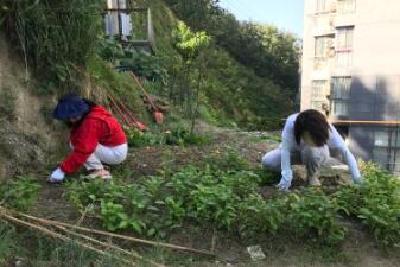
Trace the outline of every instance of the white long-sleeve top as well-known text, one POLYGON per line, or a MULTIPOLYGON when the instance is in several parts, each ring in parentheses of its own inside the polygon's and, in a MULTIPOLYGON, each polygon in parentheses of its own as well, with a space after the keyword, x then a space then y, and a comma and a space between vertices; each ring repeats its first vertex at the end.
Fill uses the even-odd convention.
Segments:
MULTIPOLYGON (((285 126, 282 132, 281 155, 281 172, 282 178, 281 183, 283 182, 290 186, 293 176, 291 165, 291 152, 300 151, 301 147, 297 143, 295 139, 294 132, 294 124, 297 118, 298 114, 293 114, 288 117, 286 121, 285 126)), ((353 181, 358 181, 362 178, 358 168, 356 160, 354 156, 349 150, 343 139, 334 126, 330 125, 330 136, 327 144, 329 148, 338 149, 341 153, 345 162, 349 166, 349 170, 352 177, 353 181)))

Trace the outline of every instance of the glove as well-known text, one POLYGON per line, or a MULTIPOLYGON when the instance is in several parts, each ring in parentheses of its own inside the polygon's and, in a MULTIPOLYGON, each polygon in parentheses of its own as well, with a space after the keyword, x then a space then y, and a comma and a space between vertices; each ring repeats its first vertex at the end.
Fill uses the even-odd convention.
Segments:
POLYGON ((62 168, 57 168, 56 170, 52 172, 49 178, 50 181, 59 182, 63 181, 65 177, 65 173, 60 169, 62 168))

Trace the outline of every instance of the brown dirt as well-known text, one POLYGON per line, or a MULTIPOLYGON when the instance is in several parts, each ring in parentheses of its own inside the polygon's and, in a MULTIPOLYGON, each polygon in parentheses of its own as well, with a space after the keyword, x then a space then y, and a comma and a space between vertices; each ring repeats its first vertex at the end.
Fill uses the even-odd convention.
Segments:
POLYGON ((53 131, 58 127, 47 120, 46 117, 51 115, 46 113, 48 107, 53 105, 53 99, 46 97, 37 97, 32 94, 32 89, 36 84, 28 72, 25 76, 25 67, 23 62, 10 48, 5 39, 4 33, 0 33, 0 136, 0 180, 18 175, 25 175, 37 171, 38 167, 47 165, 47 163, 52 156, 57 154, 60 144, 57 140, 62 140, 59 135, 63 131, 53 131))

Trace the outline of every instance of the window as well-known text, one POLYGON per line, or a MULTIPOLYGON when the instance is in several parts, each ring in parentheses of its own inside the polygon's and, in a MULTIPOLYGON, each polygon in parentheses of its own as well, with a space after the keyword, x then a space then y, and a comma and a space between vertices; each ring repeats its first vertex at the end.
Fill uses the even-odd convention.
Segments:
POLYGON ((316 0, 316 13, 321 13, 326 12, 328 8, 327 1, 328 0, 316 0))
POLYGON ((356 6, 356 0, 338 0, 337 7, 337 12, 340 13, 344 14, 347 13, 351 13, 355 12, 356 6))
POLYGON ((341 27, 337 28, 336 41, 336 62, 337 66, 343 66, 341 67, 351 66, 352 64, 353 52, 353 42, 354 26, 350 26, 348 27, 341 27))
POLYGON ((348 102, 346 101, 341 101, 337 100, 332 103, 333 114, 336 116, 347 116, 349 115, 349 111, 348 102))
POLYGON ((351 77, 333 77, 332 80, 332 91, 331 96, 333 99, 348 100, 350 96, 351 77))
POLYGON ((389 144, 389 136, 387 131, 376 131, 375 134, 374 141, 374 145, 377 147, 387 147, 389 144))
POLYGON ((375 162, 380 164, 380 165, 388 170, 399 174, 400 172, 400 130, 397 128, 377 128, 374 133, 374 139, 373 158, 375 162))
POLYGON ((353 40, 354 26, 347 26, 345 27, 339 27, 337 28, 336 41, 336 51, 348 51, 353 49, 353 40))
POLYGON ((327 80, 314 80, 313 82, 312 80, 311 93, 311 108, 314 109, 322 111, 324 110, 324 105, 327 104, 326 95, 326 89, 328 82, 327 80))
POLYGON ((315 40, 315 57, 318 58, 324 58, 326 57, 327 49, 327 38, 325 37, 316 37, 315 40))
POLYGON ((348 104, 350 96, 351 78, 352 77, 333 77, 332 80, 331 91, 331 95, 333 114, 337 116, 348 116, 349 112, 349 108, 348 104))
POLYGON ((327 81, 321 80, 315 80, 317 81, 312 81, 312 98, 321 98, 326 97, 325 88, 327 81))

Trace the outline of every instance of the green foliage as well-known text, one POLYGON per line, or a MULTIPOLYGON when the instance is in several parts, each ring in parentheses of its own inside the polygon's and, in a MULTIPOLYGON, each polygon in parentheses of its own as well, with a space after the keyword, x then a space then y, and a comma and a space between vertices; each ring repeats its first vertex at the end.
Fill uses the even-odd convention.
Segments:
POLYGON ((188 129, 178 127, 168 131, 162 132, 142 132, 136 129, 127 129, 128 141, 128 145, 135 147, 151 146, 160 145, 204 145, 210 143, 210 137, 206 135, 202 135, 194 133, 190 133, 188 129))
POLYGON ((238 151, 231 147, 226 147, 222 149, 218 149, 210 154, 205 160, 205 162, 212 170, 217 171, 219 170, 224 171, 250 170, 250 165, 249 161, 242 156, 238 151))
POLYGON ((46 82, 48 89, 54 89, 51 87, 66 88, 79 85, 81 77, 81 68, 86 66, 87 61, 93 56, 96 51, 97 42, 101 34, 101 19, 102 1, 98 0, 78 0, 44 1, 29 0, 25 1, 9 1, 7 0, 2 2, 2 15, 10 30, 12 37, 24 54, 26 62, 29 66, 34 69, 36 75, 46 82))
POLYGON ((287 219, 289 223, 290 230, 297 236, 307 237, 313 239, 325 241, 328 243, 336 243, 344 239, 345 232, 344 227, 338 223, 336 214, 338 209, 336 203, 323 193, 317 190, 310 189, 300 195, 294 193, 289 195, 288 204, 289 204, 288 215, 287 219))
POLYGON ((176 49, 183 57, 185 61, 189 61, 194 59, 199 56, 200 51, 208 46, 210 42, 210 39, 205 32, 192 32, 190 28, 181 21, 178 21, 177 29, 173 32, 173 36, 175 40, 174 44, 176 49))
POLYGON ((251 22, 239 22, 234 15, 223 9, 218 5, 218 1, 204 0, 194 0, 189 2, 181 0, 166 0, 165 2, 172 8, 179 18, 183 20, 196 31, 205 31, 211 36, 213 36, 218 46, 223 48, 233 56, 235 60, 244 65, 255 72, 257 76, 266 78, 271 80, 289 94, 291 99, 294 100, 298 86, 299 49, 298 39, 295 35, 279 31, 275 26, 258 25, 251 22))
POLYGON ((3 260, 5 260, 12 255, 10 254, 15 251, 17 246, 15 236, 15 230, 13 227, 6 223, 1 222, 0 225, 0 265, 4 264, 3 260))
POLYGON ((131 71, 137 76, 145 78, 149 81, 154 82, 159 82, 165 86, 168 76, 164 60, 163 58, 140 51, 136 51, 133 47, 123 47, 118 40, 110 39, 103 39, 99 44, 97 53, 102 59, 115 65, 117 70, 122 71, 131 71))
POLYGON ((149 132, 143 132, 136 129, 127 129, 128 145, 134 147, 153 146, 157 145, 161 145, 165 143, 164 137, 162 134, 149 132))
POLYGON ((94 210, 99 214, 105 228, 112 231, 127 229, 142 235, 163 237, 170 231, 177 228, 181 228, 184 222, 189 222, 201 225, 207 224, 211 227, 230 232, 238 232, 244 237, 253 238, 261 234, 269 234, 273 235, 284 234, 292 237, 306 239, 310 241, 334 244, 343 240, 345 231, 343 226, 338 223, 336 214, 337 204, 321 192, 310 190, 303 193, 293 193, 276 197, 265 201, 258 193, 260 177, 253 172, 243 170, 220 171, 209 168, 201 169, 192 166, 188 166, 169 177, 152 177, 139 179, 134 185, 105 184, 100 181, 96 181, 80 183, 76 182, 69 184, 69 198, 74 204, 82 209, 91 204, 97 206, 94 210))
POLYGON ((286 199, 282 199, 278 198, 273 200, 265 201, 261 195, 255 193, 251 193, 245 198, 241 202, 238 207, 239 215, 239 219, 241 223, 239 230, 242 236, 249 237, 253 237, 261 233, 276 235, 281 229, 283 224, 285 220, 285 214, 287 205, 286 203, 286 199))
POLYGON ((12 179, 8 180, 5 184, 0 185, 0 196, 1 202, 10 207, 20 210, 26 210, 30 208, 34 203, 37 199, 40 187, 40 186, 36 180, 30 177, 18 177, 20 178, 12 179))
POLYGON ((336 193, 337 200, 342 209, 346 214, 358 217, 363 223, 367 225, 373 234, 377 242, 381 245, 387 247, 400 246, 400 179, 382 170, 371 164, 365 164, 363 173, 365 181, 364 184, 358 187, 345 187, 336 193))

